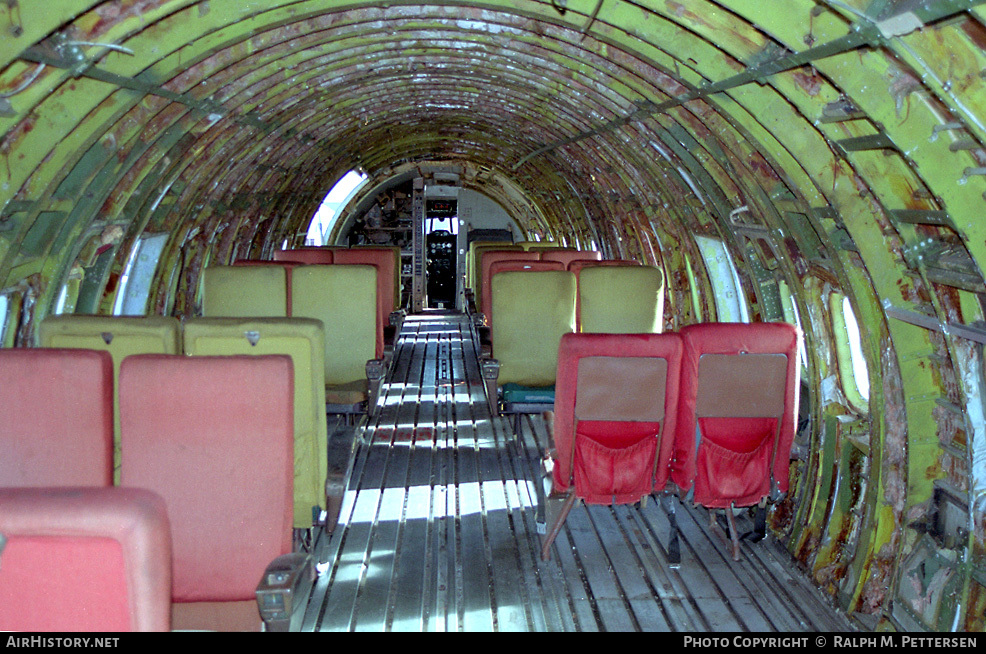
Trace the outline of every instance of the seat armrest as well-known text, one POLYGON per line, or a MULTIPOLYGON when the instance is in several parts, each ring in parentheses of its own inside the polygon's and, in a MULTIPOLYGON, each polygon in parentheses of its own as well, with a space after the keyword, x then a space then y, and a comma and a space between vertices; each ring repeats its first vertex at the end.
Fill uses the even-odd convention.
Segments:
POLYGON ((368 382, 367 412, 370 416, 375 415, 377 408, 377 402, 386 376, 387 364, 385 359, 374 359, 367 361, 365 369, 368 382))
POLYGON ((295 552, 278 556, 267 566, 256 592, 259 611, 266 630, 274 632, 298 631, 316 577, 314 561, 310 554, 295 552))
POLYGON ((475 299, 475 292, 470 288, 466 287, 463 291, 464 309, 467 315, 473 316, 477 313, 477 309, 475 299))
POLYGON ((499 415, 498 390, 497 383, 499 372, 499 360, 485 358, 481 360, 481 370, 491 415, 495 417, 499 415))
POLYGON ((384 342, 384 358, 388 359, 392 358, 397 339, 401 331, 403 322, 406 314, 403 310, 395 310, 390 313, 388 317, 388 323, 383 326, 384 342))

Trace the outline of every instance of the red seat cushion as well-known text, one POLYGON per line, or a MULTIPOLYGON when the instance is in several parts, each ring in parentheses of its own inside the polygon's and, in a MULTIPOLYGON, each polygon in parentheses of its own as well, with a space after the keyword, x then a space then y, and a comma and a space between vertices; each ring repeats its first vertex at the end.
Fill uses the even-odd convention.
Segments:
POLYGON ((9 539, 0 559, 0 630, 35 631, 166 631, 170 628, 171 550, 170 528, 163 500, 148 490, 116 487, 90 488, 0 488, 0 531, 9 539))
POLYGON ((110 537, 51 537, 11 536, 5 548, 0 569, 0 629, 23 631, 130 631, 128 592, 124 574, 125 564, 120 543, 110 537))
POLYGON ((164 498, 172 524, 174 557, 174 601, 227 601, 251 599, 265 567, 275 557, 290 551, 293 519, 293 377, 291 358, 284 356, 211 356, 193 357, 150 355, 127 357, 120 371, 120 396, 123 484, 152 489, 164 498))
POLYGON ((106 486, 112 484, 113 464, 113 363, 109 352, 78 349, 13 348, 0 350, 0 406, 5 408, 0 428, 0 486, 106 486))

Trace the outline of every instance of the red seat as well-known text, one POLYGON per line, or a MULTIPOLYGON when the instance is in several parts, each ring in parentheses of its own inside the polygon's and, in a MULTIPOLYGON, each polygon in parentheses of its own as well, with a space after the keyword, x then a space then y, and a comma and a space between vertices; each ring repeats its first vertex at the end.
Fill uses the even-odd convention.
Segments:
POLYGON ((0 486, 107 486, 113 484, 113 363, 109 352, 80 349, 14 348, 0 350, 0 407, 4 408, 0 425, 0 486))
POLYGON ((163 501, 154 493, 142 489, 110 487, 103 488, 0 488, 0 531, 7 539, 0 561, 0 631, 78 632, 163 631, 170 630, 171 546, 169 524, 163 501))
POLYGON ((565 504, 549 529, 542 547, 542 557, 548 559, 551 544, 577 498, 594 504, 617 504, 634 503, 655 492, 663 491, 668 482, 676 427, 682 344, 678 334, 596 334, 570 333, 561 338, 555 397, 554 442, 551 496, 565 496, 565 504))
MULTIPOLYGON (((711 508, 748 507, 787 492, 789 457, 795 431, 799 397, 799 343, 801 335, 797 327, 784 323, 702 323, 681 329, 685 350, 682 368, 681 399, 676 440, 673 481, 698 504, 711 508)), ((734 547, 734 559, 738 557, 738 539, 732 519, 732 511, 726 511, 734 547)))
POLYGON ((597 251, 588 251, 572 249, 552 248, 541 249, 541 261, 556 261, 561 262, 566 270, 571 262, 575 261, 594 260, 599 261, 602 257, 602 253, 597 251))
POLYGON ((275 251, 272 259, 277 262, 288 262, 308 265, 327 264, 334 263, 333 250, 328 248, 310 247, 275 251))
POLYGON ((642 265, 639 261, 620 259, 590 259, 581 258, 572 260, 567 263, 567 270, 574 273, 578 276, 583 268, 596 266, 637 266, 642 265))
POLYGON ((163 496, 172 525, 174 560, 173 585, 173 620, 175 629, 258 630, 261 624, 255 593, 267 565, 277 557, 291 552, 293 515, 293 370, 289 356, 184 356, 142 355, 125 358, 120 371, 120 399, 123 485, 147 488, 163 496))

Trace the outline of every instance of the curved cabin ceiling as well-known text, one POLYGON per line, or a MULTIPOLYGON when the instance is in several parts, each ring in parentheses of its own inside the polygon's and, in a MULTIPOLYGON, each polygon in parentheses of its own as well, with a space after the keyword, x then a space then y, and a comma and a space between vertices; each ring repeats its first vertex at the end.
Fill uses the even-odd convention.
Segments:
POLYGON ((327 190, 350 169, 365 170, 374 186, 417 165, 455 169, 464 185, 499 201, 532 239, 559 241, 663 266, 669 279, 670 328, 718 317, 694 234, 724 239, 738 270, 753 320, 783 320, 778 299, 788 288, 807 337, 807 433, 795 471, 795 490, 774 517, 775 527, 818 584, 866 627, 983 629, 986 591, 982 508, 986 485, 986 440, 982 405, 986 237, 986 6, 973 0, 497 0, 424 3, 314 0, 63 0, 49 4, 7 0, 0 4, 0 277, 8 307, 7 345, 30 345, 39 319, 54 311, 61 289, 75 283, 78 312, 110 313, 123 269, 141 236, 168 234, 147 312, 184 316, 196 312, 198 272, 209 263, 262 255, 302 237, 327 190), (839 329, 832 327, 833 300, 845 296, 860 321, 871 389, 868 404, 854 405, 840 387, 839 329))

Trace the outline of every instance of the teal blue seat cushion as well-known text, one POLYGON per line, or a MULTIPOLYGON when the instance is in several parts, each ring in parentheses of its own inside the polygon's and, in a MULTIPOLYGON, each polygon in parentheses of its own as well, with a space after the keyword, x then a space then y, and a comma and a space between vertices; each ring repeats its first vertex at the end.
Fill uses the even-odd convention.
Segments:
POLYGON ((502 386, 503 394, 503 400, 508 403, 554 403, 555 388, 554 385, 545 387, 532 387, 524 386, 514 383, 508 383, 502 386))

